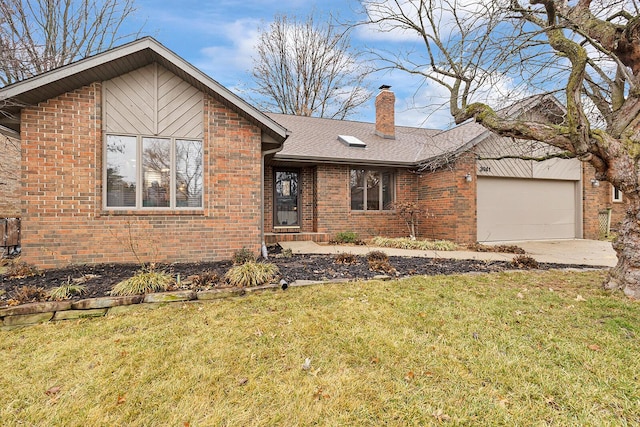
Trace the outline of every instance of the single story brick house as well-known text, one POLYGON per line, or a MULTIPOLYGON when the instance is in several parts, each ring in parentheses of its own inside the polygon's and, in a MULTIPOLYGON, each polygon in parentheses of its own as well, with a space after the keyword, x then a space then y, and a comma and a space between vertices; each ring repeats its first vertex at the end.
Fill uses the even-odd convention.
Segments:
MULTIPOLYGON (((21 216, 23 260, 43 268, 82 263, 211 261, 230 258, 235 250, 245 247, 257 253, 263 242, 299 239, 328 240, 340 231, 354 231, 365 237, 374 235, 405 236, 408 228, 393 208, 394 202, 410 201, 419 204, 423 212, 418 222, 418 236, 463 242, 561 238, 598 238, 602 213, 622 205, 608 184, 592 185, 593 171, 574 160, 554 159, 541 162, 494 158, 514 144, 491 134, 472 121, 446 131, 395 126, 394 95, 385 85, 376 99, 376 124, 262 113, 151 38, 147 37, 0 89, 0 98, 8 101, 0 118, 0 134, 18 150, 0 154, 4 168, 0 169, 0 217, 21 216), (6 170, 21 171, 17 186, 6 170)), ((545 114, 554 105, 540 96, 519 104, 504 114, 545 114)))
MULTIPOLYGON (((393 209, 393 202, 416 202, 422 212, 418 222, 418 236, 451 240, 461 243, 542 239, 600 238, 603 230, 600 222, 617 224, 623 212, 623 204, 619 193, 609 185, 595 181, 593 168, 574 159, 552 158, 542 161, 520 159, 515 157, 541 157, 558 150, 545 144, 500 137, 471 121, 445 131, 439 130, 394 126, 394 94, 384 85, 376 98, 376 123, 342 121, 276 114, 268 114, 272 119, 285 126, 291 133, 283 148, 268 160, 265 181, 269 187, 265 193, 267 210, 265 227, 269 241, 315 238, 322 240, 348 229, 364 237, 378 235, 407 236, 407 226, 393 209), (287 182, 283 192, 281 181, 287 182)), ((511 117, 546 115, 561 122, 564 109, 551 97, 538 96, 516 103, 500 112, 511 117)))

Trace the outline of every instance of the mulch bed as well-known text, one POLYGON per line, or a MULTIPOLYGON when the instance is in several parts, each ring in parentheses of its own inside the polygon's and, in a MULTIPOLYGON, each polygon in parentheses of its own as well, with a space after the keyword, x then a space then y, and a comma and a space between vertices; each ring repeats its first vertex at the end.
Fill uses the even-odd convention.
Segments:
MULTIPOLYGON (((518 269, 525 269, 506 261, 455 260, 434 258, 390 257, 389 262, 396 272, 371 271, 365 257, 357 257, 356 264, 337 264, 333 255, 295 255, 289 258, 279 257, 275 255, 268 260, 278 266, 281 278, 290 283, 297 280, 310 280, 319 281, 371 279, 384 273, 396 278, 418 275, 443 275, 474 272, 484 273, 518 269)), ((71 280, 83 277, 92 277, 84 283, 86 290, 78 299, 108 296, 113 286, 121 281, 133 276, 140 269, 140 265, 126 264, 104 264, 100 265, 80 265, 57 269, 47 270, 37 275, 20 278, 10 278, 5 275, 0 276, 0 306, 4 306, 23 286, 36 287, 46 290, 67 283, 71 280)), ((180 274, 182 288, 200 290, 226 286, 222 279, 212 285, 196 287, 189 278, 207 272, 213 273, 221 278, 233 266, 230 261, 203 263, 181 263, 156 266, 162 270, 170 273, 175 277, 180 274)), ((585 266, 540 263, 538 269, 569 268, 594 268, 591 266, 585 266)))

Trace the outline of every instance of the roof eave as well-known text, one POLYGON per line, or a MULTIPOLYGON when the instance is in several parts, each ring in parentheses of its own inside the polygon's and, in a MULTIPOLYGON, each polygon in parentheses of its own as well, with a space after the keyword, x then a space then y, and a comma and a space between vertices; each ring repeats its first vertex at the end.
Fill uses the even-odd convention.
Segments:
MULTIPOLYGON (((120 75, 107 67, 119 63, 118 70, 122 68, 132 70, 153 62, 157 62, 175 72, 201 90, 208 92, 231 108, 244 114, 270 136, 282 143, 288 136, 287 130, 268 116, 258 110, 151 37, 146 37, 129 43, 13 84, 0 90, 0 99, 15 99, 21 104, 32 105, 93 82, 106 80, 120 75), (40 90, 48 86, 52 89, 47 92, 40 90)), ((17 106, 14 110, 19 111, 23 106, 17 106)))
POLYGON ((274 156, 273 160, 280 162, 311 163, 340 164, 371 166, 399 167, 406 168, 410 168, 418 166, 415 162, 378 160, 372 159, 351 159, 327 157, 310 157, 306 156, 284 155, 279 153, 274 156))
POLYGON ((20 134, 14 130, 4 126, 0 125, 0 134, 4 136, 19 140, 20 138, 20 134))

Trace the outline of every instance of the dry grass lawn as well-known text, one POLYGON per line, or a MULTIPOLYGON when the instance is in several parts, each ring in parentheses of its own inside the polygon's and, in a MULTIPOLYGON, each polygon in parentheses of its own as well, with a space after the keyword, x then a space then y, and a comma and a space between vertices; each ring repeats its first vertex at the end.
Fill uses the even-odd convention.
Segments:
POLYGON ((155 307, 134 306, 106 318, 52 323, 0 333, 0 419, 3 426, 27 425, 80 426, 307 426, 508 425, 640 425, 640 303, 600 290, 603 273, 553 271, 416 278, 389 282, 366 282, 305 287, 205 303, 172 304, 155 307), (308 369, 302 369, 306 358, 312 360, 308 369))

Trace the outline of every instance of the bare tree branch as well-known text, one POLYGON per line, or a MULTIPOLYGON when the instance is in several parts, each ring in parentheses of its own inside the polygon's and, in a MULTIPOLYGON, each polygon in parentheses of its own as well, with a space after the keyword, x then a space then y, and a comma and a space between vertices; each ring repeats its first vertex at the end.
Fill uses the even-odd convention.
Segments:
POLYGON ((252 73, 257 93, 264 97, 256 102, 266 110, 288 114, 344 119, 354 112, 371 98, 371 93, 363 87, 369 70, 359 59, 359 55, 350 49, 349 31, 330 24, 318 25, 313 15, 308 16, 305 21, 284 15, 276 17, 273 23, 261 33, 252 73))
POLYGON ((140 30, 127 34, 121 34, 122 24, 135 13, 134 0, 2 0, 0 4, 0 84, 7 85, 61 66, 110 48, 120 41, 136 37, 140 34, 140 30))
MULTIPOLYGON (((620 261, 610 276, 608 287, 623 289, 629 295, 640 298, 640 191, 640 7, 637 0, 529 0, 525 6, 522 0, 471 1, 443 0, 361 0, 367 17, 360 25, 368 25, 380 31, 419 35, 423 49, 389 54, 378 50, 381 66, 419 75, 439 84, 449 92, 450 111, 458 124, 471 119, 500 136, 546 143, 561 150, 540 156, 515 153, 497 154, 496 159, 516 158, 534 160, 552 157, 574 156, 595 167, 597 179, 605 179, 622 191, 627 202, 627 214, 615 247, 620 261), (530 90, 529 94, 555 92, 563 106, 563 121, 558 121, 542 113, 536 117, 500 114, 487 103, 471 99, 497 74, 519 82, 530 90)), ((424 168, 442 167, 445 161, 455 161, 456 155, 449 155, 425 163, 424 168)))

